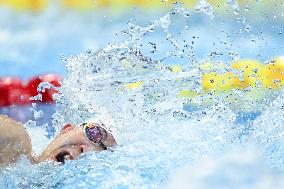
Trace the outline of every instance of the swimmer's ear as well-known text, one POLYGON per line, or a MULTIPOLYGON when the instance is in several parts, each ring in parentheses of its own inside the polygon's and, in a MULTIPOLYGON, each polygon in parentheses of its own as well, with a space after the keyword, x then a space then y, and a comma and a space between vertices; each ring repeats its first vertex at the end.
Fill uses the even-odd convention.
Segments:
POLYGON ((61 130, 59 134, 62 134, 67 132, 68 131, 73 129, 74 127, 72 124, 68 123, 69 124, 65 124, 63 128, 61 130))

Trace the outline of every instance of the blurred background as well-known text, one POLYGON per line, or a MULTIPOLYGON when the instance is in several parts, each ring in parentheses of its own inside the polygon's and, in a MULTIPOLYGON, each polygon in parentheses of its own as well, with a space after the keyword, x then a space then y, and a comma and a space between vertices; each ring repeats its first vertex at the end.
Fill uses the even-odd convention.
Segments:
MULTIPOLYGON (((33 111, 27 111, 31 106, 30 97, 38 94, 37 87, 42 82, 50 82, 56 86, 60 86, 60 81, 65 74, 65 64, 64 60, 68 57, 90 50, 97 50, 105 47, 109 44, 124 40, 123 31, 130 22, 142 26, 146 26, 154 20, 160 18, 174 8, 180 7, 189 18, 172 14, 170 31, 176 40, 182 43, 189 43, 191 48, 189 57, 191 62, 202 62, 205 58, 214 61, 222 61, 226 64, 235 59, 255 59, 264 63, 272 58, 281 56, 283 51, 283 25, 284 15, 283 11, 284 3, 280 0, 270 1, 266 0, 181 0, 177 2, 173 0, 0 0, 0 96, 0 113, 9 115, 23 122, 33 118, 33 111), (39 79, 38 76, 45 76, 39 79)), ((169 53, 172 47, 164 41, 166 37, 157 30, 150 36, 145 38, 143 54, 155 59, 162 59, 161 55, 169 53), (157 46, 156 53, 149 53, 153 47, 148 41, 154 41, 157 46)), ((164 60, 165 64, 186 64, 190 60, 182 58, 172 57, 164 60)), ((49 91, 42 100, 38 99, 42 105, 53 103, 52 95, 57 90, 49 91)), ((47 105, 48 115, 52 115, 54 111, 49 109, 54 106, 47 105)), ((186 50, 189 46, 184 45, 186 50)), ((51 117, 47 116, 45 120, 51 117)))
MULTIPOLYGON (((64 64, 61 60, 62 56, 67 57, 91 49, 96 50, 104 47, 109 43, 115 40, 116 36, 126 25, 130 19, 135 19, 136 23, 147 24, 153 19, 159 17, 173 8, 174 0, 69 0, 0 0, 0 76, 17 76, 23 79, 27 79, 32 76, 44 73, 54 73, 65 74, 64 64)), ((241 19, 241 22, 247 22, 247 30, 252 30, 250 35, 254 35, 253 31, 259 28, 263 31, 272 29, 277 34, 283 27, 275 23, 282 22, 284 18, 282 10, 284 5, 282 1, 254 0, 208 0, 208 3, 213 6, 214 14, 221 15, 223 19, 241 19)), ((208 18, 203 21, 198 13, 192 16, 190 28, 199 28, 203 24, 202 28, 207 28, 205 24, 210 24, 212 29, 212 22, 208 22, 208 18)), ((179 2, 190 12, 194 12, 199 1, 197 0, 185 0, 179 2)), ((213 36, 215 32, 208 33, 208 37, 213 36)), ((258 35, 264 35, 259 32, 258 35)))

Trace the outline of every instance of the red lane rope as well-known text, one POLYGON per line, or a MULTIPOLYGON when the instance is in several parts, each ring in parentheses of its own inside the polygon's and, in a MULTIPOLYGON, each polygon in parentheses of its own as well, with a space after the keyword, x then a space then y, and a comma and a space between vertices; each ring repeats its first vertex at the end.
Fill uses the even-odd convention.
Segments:
POLYGON ((20 79, 16 77, 0 77, 0 107, 5 107, 15 105, 20 106, 30 104, 34 102, 49 103, 54 103, 54 101, 52 97, 53 94, 58 93, 58 91, 54 89, 48 89, 46 88, 44 92, 39 92, 37 91, 38 85, 42 83, 43 82, 48 82, 54 86, 55 87, 61 87, 60 82, 61 82, 63 78, 59 75, 55 74, 48 74, 44 75, 41 75, 33 77, 26 83, 20 79), (31 97, 38 95, 39 94, 43 95, 42 96, 42 100, 30 100, 30 96, 31 97))

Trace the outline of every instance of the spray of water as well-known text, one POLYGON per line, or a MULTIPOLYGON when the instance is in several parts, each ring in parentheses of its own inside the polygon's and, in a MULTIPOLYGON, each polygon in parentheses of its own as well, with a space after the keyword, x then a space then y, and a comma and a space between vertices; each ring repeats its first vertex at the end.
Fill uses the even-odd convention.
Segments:
MULTIPOLYGON (((272 171, 253 153, 247 152, 244 157, 236 156, 236 152, 228 152, 232 149, 246 146, 248 141, 263 145, 269 152, 265 159, 276 167, 281 164, 281 156, 271 150, 270 144, 276 142, 279 147, 277 152, 282 152, 282 142, 278 143, 282 136, 267 120, 273 111, 275 123, 281 132, 282 115, 279 110, 270 99, 252 101, 249 94, 245 91, 234 91, 228 94, 216 96, 210 93, 204 96, 200 96, 195 99, 195 104, 203 104, 190 111, 186 110, 185 105, 190 104, 192 100, 181 98, 177 95, 181 90, 190 89, 200 91, 200 79, 204 71, 199 68, 199 61, 181 66, 183 71, 178 73, 173 72, 172 67, 163 61, 170 57, 184 57, 183 46, 170 31, 171 21, 170 14, 181 14, 187 18, 191 15, 182 8, 177 8, 171 12, 144 27, 135 25, 132 21, 128 23, 128 28, 122 31, 127 40, 110 44, 105 48, 98 51, 90 51, 71 57, 66 60, 67 75, 64 79, 61 89, 62 95, 57 97, 57 109, 53 117, 53 125, 58 131, 64 123, 70 122, 76 124, 91 119, 95 119, 104 123, 113 133, 119 144, 114 152, 91 153, 82 155, 79 160, 67 162, 64 166, 59 166, 55 163, 49 162, 38 165, 33 165, 28 162, 24 158, 15 165, 4 169, 0 178, 1 187, 10 188, 16 187, 29 188, 76 188, 80 187, 89 188, 159 188, 166 185, 172 173, 177 171, 185 165, 189 167, 185 175, 191 177, 190 184, 196 188, 210 188, 210 183, 215 183, 217 188, 226 188, 233 177, 227 177, 226 182, 221 181, 227 169, 240 176, 243 172, 239 170, 250 165, 254 171, 251 176, 247 171, 244 176, 233 182, 237 183, 244 183, 244 188, 251 186, 258 188, 260 179, 269 186, 274 187, 274 181, 279 181, 270 175, 277 174, 272 171), (162 57, 149 56, 143 53, 144 39, 156 30, 160 30, 173 49, 162 57), (244 115, 236 109, 244 104, 246 112, 260 112, 261 116, 253 122, 248 121, 244 123, 238 121, 240 116, 244 119, 244 115), (203 158, 221 156, 225 152, 229 153, 222 159, 200 166, 192 167, 203 158), (250 185, 246 184, 252 179, 257 180, 250 185), (208 185, 198 185, 200 180, 208 185), (258 171, 265 169, 264 173, 259 175, 258 171), (203 105, 210 98, 210 103, 203 105), (270 102, 274 110, 269 108, 270 102)), ((195 11, 204 11, 211 16, 215 15, 212 8, 206 1, 199 1, 195 11)), ((156 46, 152 42, 152 47, 155 52, 156 46)), ((238 7, 233 2, 232 7, 238 7)), ((169 188, 174 188, 170 183, 169 188)))

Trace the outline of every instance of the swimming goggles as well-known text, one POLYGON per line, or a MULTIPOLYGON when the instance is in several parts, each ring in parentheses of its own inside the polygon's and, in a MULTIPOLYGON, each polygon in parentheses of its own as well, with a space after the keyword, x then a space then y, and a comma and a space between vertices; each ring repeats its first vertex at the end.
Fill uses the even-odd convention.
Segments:
POLYGON ((81 125, 83 126, 84 132, 87 138, 92 142, 99 145, 103 150, 108 150, 107 146, 102 142, 103 138, 107 137, 107 132, 100 124, 96 123, 82 123, 81 125))

